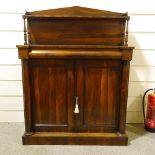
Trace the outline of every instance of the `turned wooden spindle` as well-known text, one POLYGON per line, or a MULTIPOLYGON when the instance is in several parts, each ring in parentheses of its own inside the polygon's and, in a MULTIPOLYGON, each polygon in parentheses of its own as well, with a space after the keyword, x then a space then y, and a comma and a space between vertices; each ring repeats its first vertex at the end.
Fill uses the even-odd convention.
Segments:
POLYGON ((130 17, 127 18, 126 27, 125 40, 125 46, 128 46, 128 25, 130 17))
POLYGON ((29 24, 27 24, 27 28, 28 38, 28 43, 30 46, 31 42, 31 38, 30 35, 29 24))
POLYGON ((122 24, 122 34, 121 38, 122 36, 121 43, 120 45, 123 46, 125 45, 125 25, 126 21, 125 20, 122 24))
POLYGON ((27 38, 26 25, 26 18, 27 17, 23 16, 24 24, 24 45, 27 45, 27 38))

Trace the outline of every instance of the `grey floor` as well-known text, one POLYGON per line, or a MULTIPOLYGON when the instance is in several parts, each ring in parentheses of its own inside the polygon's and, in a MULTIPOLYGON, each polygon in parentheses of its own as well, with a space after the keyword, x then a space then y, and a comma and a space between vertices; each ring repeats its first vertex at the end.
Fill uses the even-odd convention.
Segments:
POLYGON ((48 145, 40 146, 23 146, 21 141, 21 137, 23 133, 24 129, 24 127, 23 123, 0 123, 0 155, 155 155, 155 133, 149 133, 145 131, 144 132, 143 125, 141 124, 128 124, 127 127, 127 133, 129 137, 129 145, 127 146, 120 146, 122 147, 116 146, 83 146, 59 145, 51 146, 53 145, 46 146, 48 145))

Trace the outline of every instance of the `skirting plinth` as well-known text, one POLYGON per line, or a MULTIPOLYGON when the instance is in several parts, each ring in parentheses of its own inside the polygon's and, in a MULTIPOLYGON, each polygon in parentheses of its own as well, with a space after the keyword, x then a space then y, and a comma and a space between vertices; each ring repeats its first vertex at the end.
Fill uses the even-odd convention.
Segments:
POLYGON ((115 145, 120 146, 127 145, 128 141, 128 138, 126 134, 108 133, 74 133, 56 132, 35 132, 31 135, 23 135, 23 144, 26 145, 115 145))

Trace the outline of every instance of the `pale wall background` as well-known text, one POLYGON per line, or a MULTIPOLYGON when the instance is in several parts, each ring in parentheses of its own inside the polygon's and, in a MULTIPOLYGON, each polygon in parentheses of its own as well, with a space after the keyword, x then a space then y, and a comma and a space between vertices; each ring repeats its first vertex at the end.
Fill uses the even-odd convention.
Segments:
POLYGON ((131 65, 128 103, 127 122, 138 123, 142 122, 142 115, 141 102, 142 96, 145 90, 149 88, 155 87, 155 0, 145 0, 141 1, 129 0, 43 0, 0 0, 0 55, 0 122, 21 122, 24 120, 23 115, 23 103, 22 92, 21 69, 20 60, 18 60, 18 56, 16 46, 16 44, 23 44, 23 21, 21 15, 24 14, 25 10, 30 11, 63 7, 79 5, 80 6, 97 8, 98 9, 121 12, 128 12, 131 17, 129 24, 129 45, 135 47, 133 58, 131 65))

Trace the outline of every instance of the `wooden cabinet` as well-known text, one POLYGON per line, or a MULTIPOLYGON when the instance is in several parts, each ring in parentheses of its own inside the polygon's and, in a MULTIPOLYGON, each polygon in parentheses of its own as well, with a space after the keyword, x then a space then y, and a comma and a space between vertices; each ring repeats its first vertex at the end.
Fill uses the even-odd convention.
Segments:
POLYGON ((25 126, 25 133, 23 136, 23 144, 71 144, 94 145, 127 145, 127 136, 125 133, 126 111, 128 88, 129 68, 133 47, 127 47, 128 23, 129 18, 127 14, 123 14, 80 7, 65 8, 32 12, 28 12, 23 16, 24 20, 24 35, 25 45, 18 45, 19 54, 19 58, 22 59, 24 102, 25 126))

